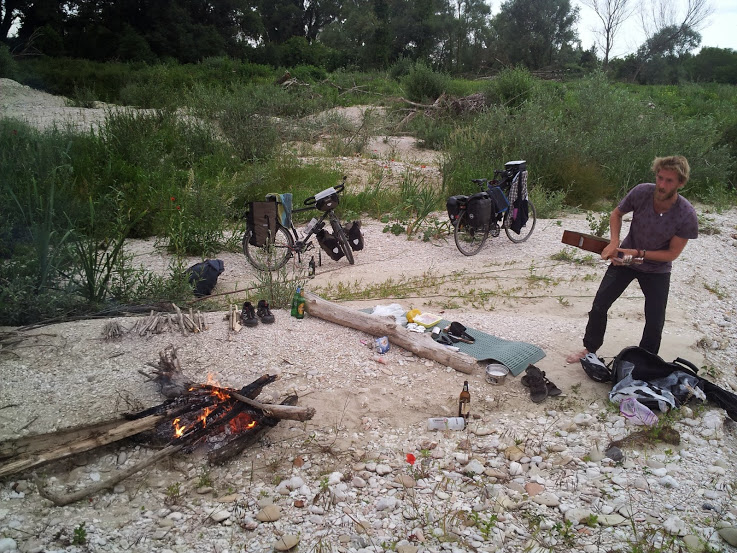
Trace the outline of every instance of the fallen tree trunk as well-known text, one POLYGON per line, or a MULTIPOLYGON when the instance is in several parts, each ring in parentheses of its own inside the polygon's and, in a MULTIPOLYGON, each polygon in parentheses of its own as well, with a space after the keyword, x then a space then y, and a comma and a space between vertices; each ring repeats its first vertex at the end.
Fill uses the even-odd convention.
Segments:
POLYGON ((390 342, 407 350, 421 357, 432 360, 466 374, 472 374, 478 366, 477 360, 466 354, 450 350, 446 347, 435 342, 428 333, 420 334, 407 331, 404 327, 385 317, 381 317, 341 306, 325 300, 310 292, 305 292, 307 310, 310 315, 338 324, 363 331, 376 337, 387 336, 390 342))
MULTIPOLYGON (((160 422, 166 419, 168 415, 157 415, 118 424, 109 430, 97 436, 82 439, 46 452, 22 457, 14 460, 0 467, 0 478, 25 470, 38 467, 52 461, 63 459, 140 433, 152 429, 160 422)), ((41 439, 44 437, 36 437, 41 439)))

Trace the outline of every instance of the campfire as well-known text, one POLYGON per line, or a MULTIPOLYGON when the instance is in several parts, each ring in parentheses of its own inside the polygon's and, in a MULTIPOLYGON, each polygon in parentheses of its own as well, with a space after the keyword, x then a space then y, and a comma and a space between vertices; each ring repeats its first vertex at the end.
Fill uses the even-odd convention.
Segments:
POLYGON ((162 394, 169 398, 165 402, 137 413, 127 414, 122 418, 64 432, 13 440, 0 444, 0 477, 30 469, 126 438, 133 437, 146 444, 163 448, 145 461, 117 473, 109 479, 72 494, 61 496, 49 492, 40 480, 35 479, 40 494, 58 505, 66 505, 108 488, 166 457, 180 451, 189 452, 205 446, 209 463, 219 464, 231 459, 257 440, 262 433, 275 426, 282 419, 306 421, 314 417, 314 409, 297 407, 297 395, 290 395, 280 404, 264 404, 256 400, 264 387, 276 381, 278 376, 264 375, 240 389, 226 388, 213 383, 198 384, 187 381, 183 374, 174 348, 170 347, 160 353, 160 360, 153 373, 141 373, 158 385, 162 394))

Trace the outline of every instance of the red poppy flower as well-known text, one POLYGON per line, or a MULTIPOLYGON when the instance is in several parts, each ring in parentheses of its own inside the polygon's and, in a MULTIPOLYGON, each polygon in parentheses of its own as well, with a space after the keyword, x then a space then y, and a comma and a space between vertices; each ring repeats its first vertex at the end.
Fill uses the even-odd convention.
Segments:
POLYGON ((409 453, 406 455, 406 459, 407 461, 410 465, 414 465, 416 458, 413 454, 409 453))
POLYGON ((178 204, 176 207, 177 210, 181 210, 181 208, 178 204))
POLYGON ((177 199, 173 196, 171 196, 170 199, 171 202, 173 202, 177 199))

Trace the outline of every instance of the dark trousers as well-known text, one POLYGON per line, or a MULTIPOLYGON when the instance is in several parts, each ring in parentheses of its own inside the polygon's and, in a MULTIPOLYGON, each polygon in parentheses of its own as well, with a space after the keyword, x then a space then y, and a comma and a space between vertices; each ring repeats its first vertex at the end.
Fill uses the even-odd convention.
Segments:
POLYGON ((583 343, 585 348, 590 352, 594 353, 602 346, 607 324, 607 313, 612 304, 618 299, 633 280, 637 280, 645 298, 645 325, 640 343, 641 347, 655 354, 659 351, 664 323, 670 282, 670 273, 645 273, 634 270, 629 267, 610 265, 605 274, 596 295, 590 312, 583 343))

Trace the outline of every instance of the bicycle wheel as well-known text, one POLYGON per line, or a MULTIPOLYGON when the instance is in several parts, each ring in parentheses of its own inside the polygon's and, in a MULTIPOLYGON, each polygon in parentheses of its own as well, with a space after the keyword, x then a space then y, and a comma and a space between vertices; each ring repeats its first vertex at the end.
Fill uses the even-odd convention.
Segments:
POLYGON ((334 235, 341 247, 346 258, 352 266, 354 263, 353 251, 347 236, 338 218, 335 214, 331 214, 330 220, 334 235))
POLYGON ((489 231, 488 226, 481 229, 475 229, 468 224, 467 212, 464 211, 457 220, 454 231, 454 238, 457 248, 463 255, 472 256, 478 253, 489 236, 489 231))
POLYGON ((503 226, 506 234, 510 241, 517 243, 521 243, 527 240, 534 230, 536 223, 536 214, 534 206, 531 201, 528 200, 528 219, 525 225, 521 229, 519 235, 509 228, 511 224, 511 219, 510 215, 511 207, 504 216, 503 226))
POLYGON ((284 266, 292 255, 294 240, 291 234, 283 226, 277 226, 273 243, 260 247, 251 245, 249 241, 251 237, 251 232, 247 230, 243 239, 243 250, 250 264, 258 270, 271 271, 279 269, 284 266))

